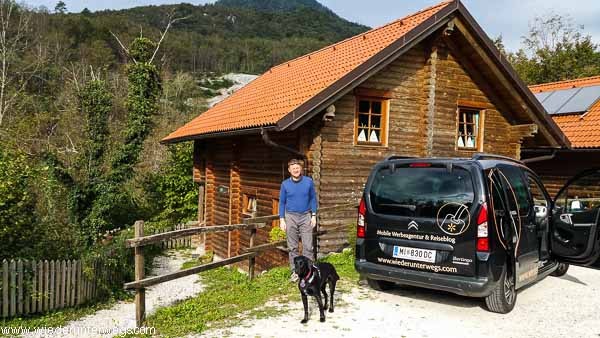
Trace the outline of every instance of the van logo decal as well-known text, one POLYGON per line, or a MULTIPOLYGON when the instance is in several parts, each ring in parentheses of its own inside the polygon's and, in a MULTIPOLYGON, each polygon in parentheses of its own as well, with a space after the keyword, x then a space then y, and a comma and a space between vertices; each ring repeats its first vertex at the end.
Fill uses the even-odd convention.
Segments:
POLYGON ((444 205, 438 210, 436 223, 443 232, 449 235, 459 235, 465 232, 469 228, 471 217, 467 205, 454 202, 451 202, 444 205))
POLYGON ((419 230, 419 226, 414 220, 412 221, 408 224, 408 230, 409 230, 413 229, 418 231, 419 230))

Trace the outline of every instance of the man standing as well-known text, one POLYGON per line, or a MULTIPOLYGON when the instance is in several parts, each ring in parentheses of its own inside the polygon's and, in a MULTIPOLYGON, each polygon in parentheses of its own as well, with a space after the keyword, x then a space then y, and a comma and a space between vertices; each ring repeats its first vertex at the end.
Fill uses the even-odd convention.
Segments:
POLYGON ((313 248, 313 229, 316 224, 316 217, 317 203, 315 190, 313 180, 309 177, 303 176, 303 160, 293 159, 288 162, 288 170, 291 176, 282 182, 280 190, 279 208, 280 224, 281 229, 286 231, 287 240, 287 244, 289 251, 289 260, 292 271, 291 280, 293 282, 298 281, 298 276, 294 270, 294 258, 299 256, 298 244, 300 239, 302 241, 303 251, 303 255, 314 261, 313 248))

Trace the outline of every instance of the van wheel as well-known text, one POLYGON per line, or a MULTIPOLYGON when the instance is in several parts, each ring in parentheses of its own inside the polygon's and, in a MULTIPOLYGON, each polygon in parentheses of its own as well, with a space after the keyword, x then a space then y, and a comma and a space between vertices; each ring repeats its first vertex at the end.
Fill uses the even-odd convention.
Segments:
POLYGON ((516 292, 513 273, 506 268, 497 284, 497 285, 491 294, 485 298, 486 304, 489 311, 499 313, 505 314, 511 311, 515 306, 517 294, 516 292))
POLYGON ((367 278, 367 282, 370 287, 375 290, 380 291, 384 291, 392 289, 395 285, 395 283, 387 281, 381 280, 376 280, 369 278, 367 278))
POLYGON ((566 274, 569 268, 569 264, 565 263, 559 263, 557 269, 551 273, 551 275, 556 277, 560 277, 566 274))

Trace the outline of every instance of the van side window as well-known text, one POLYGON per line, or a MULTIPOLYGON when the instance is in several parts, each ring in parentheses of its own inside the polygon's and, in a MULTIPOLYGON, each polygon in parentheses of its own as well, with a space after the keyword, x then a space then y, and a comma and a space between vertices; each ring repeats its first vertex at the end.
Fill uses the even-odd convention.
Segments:
POLYGON ((547 198, 542 189, 543 189, 539 182, 534 179, 530 173, 526 172, 526 174, 529 186, 529 190, 531 194, 536 219, 540 219, 548 216, 548 212, 549 202, 547 198))
POLYGON ((548 206, 548 200, 547 200, 539 183, 528 173, 526 173, 529 185, 529 189, 532 196, 534 206, 542 206, 547 208, 548 206))
POLYGON ((504 184, 508 198, 509 206, 511 211, 516 211, 518 207, 520 216, 524 217, 528 215, 530 208, 530 204, 528 190, 528 186, 525 182, 521 169, 514 167, 506 166, 502 166, 501 170, 508 182, 504 180, 504 184))
MULTIPOLYGON (((583 214, 592 210, 598 210, 600 207, 600 188, 596 183, 600 178, 600 174, 599 172, 582 177, 570 183, 568 187, 562 191, 556 200, 556 206, 563 212, 573 213, 575 214, 579 213, 583 214)), ((591 223, 595 218, 591 216, 596 214, 592 212, 588 221, 591 223)))

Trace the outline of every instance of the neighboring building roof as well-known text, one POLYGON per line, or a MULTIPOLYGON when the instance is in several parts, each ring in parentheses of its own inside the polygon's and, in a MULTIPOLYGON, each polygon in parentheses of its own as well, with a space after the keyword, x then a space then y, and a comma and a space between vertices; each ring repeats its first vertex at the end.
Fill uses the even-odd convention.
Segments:
POLYGON ((541 105, 517 76, 508 63, 495 48, 459 0, 446 1, 380 27, 347 39, 274 67, 223 101, 216 105, 164 138, 161 142, 168 143, 255 131, 264 127, 279 130, 294 129, 325 108, 353 85, 372 75, 380 67, 400 55, 430 34, 444 25, 456 14, 460 14, 475 32, 487 52, 530 108, 532 113, 542 122, 547 140, 554 145, 568 146, 568 141, 557 126, 545 113, 541 105))
MULTIPOLYGON (((571 103, 578 97, 572 97, 570 101, 565 104, 560 114, 552 114, 552 118, 558 125, 570 141, 573 148, 600 148, 600 98, 595 95, 590 105, 584 110, 575 108, 565 109, 570 107, 577 107, 571 103)), ((584 78, 529 86, 533 93, 537 96, 548 93, 554 95, 564 93, 569 90, 575 93, 577 88, 587 88, 591 93, 596 88, 600 88, 600 76, 584 78)))
POLYGON ((580 79, 569 80, 533 85, 529 86, 530 90, 534 93, 573 88, 578 88, 592 86, 600 85, 600 76, 592 76, 594 77, 578 78, 580 79))

